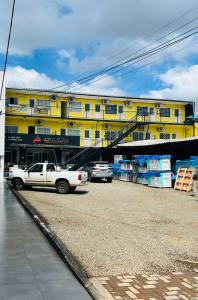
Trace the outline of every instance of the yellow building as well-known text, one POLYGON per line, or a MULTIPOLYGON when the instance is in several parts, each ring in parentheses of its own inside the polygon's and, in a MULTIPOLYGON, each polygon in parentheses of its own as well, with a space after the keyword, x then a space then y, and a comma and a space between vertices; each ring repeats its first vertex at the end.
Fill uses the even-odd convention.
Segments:
POLYGON ((6 88, 6 163, 17 163, 34 162, 54 159, 58 157, 58 161, 64 164, 68 157, 83 147, 95 146, 103 148, 109 145, 116 137, 121 136, 121 132, 128 132, 127 136, 121 141, 127 141, 149 139, 165 139, 190 137, 195 135, 195 130, 193 122, 194 116, 194 103, 190 101, 184 101, 168 100, 110 96, 103 96, 80 94, 43 90, 37 90, 6 88), (130 131, 125 130, 132 124, 133 126, 130 131), (123 131, 120 130, 125 127, 123 131))

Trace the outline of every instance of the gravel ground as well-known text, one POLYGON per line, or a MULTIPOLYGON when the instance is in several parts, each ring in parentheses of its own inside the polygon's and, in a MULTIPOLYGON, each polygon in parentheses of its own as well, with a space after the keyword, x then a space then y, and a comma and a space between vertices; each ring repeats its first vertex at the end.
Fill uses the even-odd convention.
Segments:
POLYGON ((21 193, 48 221, 50 227, 79 261, 90 277, 96 276, 125 274, 156 273, 166 271, 181 271, 198 266, 198 198, 192 197, 185 193, 171 189, 156 189, 125 182, 115 181, 111 183, 92 183, 85 187, 80 187, 74 194, 64 195, 56 194, 55 190, 36 188, 31 191, 22 191, 21 193))

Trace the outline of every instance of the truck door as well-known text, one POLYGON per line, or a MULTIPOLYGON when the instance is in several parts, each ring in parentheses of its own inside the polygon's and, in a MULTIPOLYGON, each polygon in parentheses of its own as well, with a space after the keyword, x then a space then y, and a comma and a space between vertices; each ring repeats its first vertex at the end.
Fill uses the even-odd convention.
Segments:
POLYGON ((53 163, 49 163, 48 165, 47 163, 46 176, 46 184, 49 185, 53 185, 54 181, 54 179, 55 165, 53 163))
POLYGON ((32 166, 32 167, 28 169, 26 176, 26 182, 27 184, 36 185, 45 185, 46 183, 46 170, 45 172, 43 164, 36 164, 32 166))

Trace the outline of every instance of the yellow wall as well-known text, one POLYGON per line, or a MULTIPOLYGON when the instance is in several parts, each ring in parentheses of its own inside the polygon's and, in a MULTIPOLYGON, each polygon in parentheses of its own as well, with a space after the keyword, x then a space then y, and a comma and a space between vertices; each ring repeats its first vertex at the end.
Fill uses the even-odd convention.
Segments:
MULTIPOLYGON (((6 125, 14 125, 18 126, 18 133, 28 133, 28 126, 36 126, 36 120, 42 120, 43 124, 42 127, 46 128, 50 128, 50 134, 60 134, 60 128, 71 129, 79 129, 81 138, 81 146, 84 146, 84 134, 86 129, 90 129, 90 138, 92 143, 95 138, 95 130, 100 130, 102 139, 105 135, 104 124, 109 124, 110 126, 109 131, 116 131, 123 126, 123 122, 108 122, 110 121, 119 120, 120 116, 118 112, 117 115, 101 113, 100 118, 104 117, 103 121, 96 119, 95 104, 100 104, 101 110, 105 110, 105 105, 103 105, 101 99, 91 99, 75 98, 75 102, 82 102, 82 108, 81 112, 69 112, 69 119, 61 119, 61 101, 64 101, 68 103, 68 99, 59 96, 57 101, 52 101, 49 96, 35 94, 37 95, 15 93, 9 90, 7 92, 6 98, 17 97, 18 99, 18 105, 11 105, 6 108, 7 114, 12 114, 12 116, 6 115, 6 125), (39 111, 36 106, 35 109, 28 108, 28 99, 46 100, 50 100, 51 110, 39 111), (86 120, 84 108, 86 103, 90 103, 91 111, 88 118, 96 120, 91 121, 86 120), (74 118, 75 126, 71 128, 69 126, 70 118, 74 118), (33 113, 33 117, 27 116, 33 113)), ((167 118, 167 117, 160 118, 159 110, 156 106, 156 102, 150 103, 146 101, 143 103, 133 99, 132 105, 125 107, 123 102, 113 98, 109 100, 109 104, 120 106, 124 106, 124 120, 128 120, 135 116, 138 106, 150 107, 154 108, 154 116, 150 119, 145 121, 153 122, 157 124, 150 124, 148 129, 145 125, 144 136, 148 130, 151 134, 151 138, 159 139, 160 137, 159 127, 164 127, 163 132, 172 134, 176 134, 178 138, 188 137, 193 136, 193 126, 188 126, 183 124, 185 119, 185 104, 177 104, 177 102, 167 103, 161 101, 161 107, 166 108, 170 108, 171 116, 167 118), (179 109, 180 113, 179 121, 175 119, 175 109, 179 109), (180 125, 170 124, 180 122, 180 125)), ((132 134, 126 139, 127 140, 132 140, 132 134)), ((142 121, 142 117, 138 117, 138 121, 142 121)), ((198 135, 198 124, 196 130, 196 135, 198 135)), ((136 129, 136 132, 140 132, 140 129, 136 129)), ((105 146, 106 142, 102 146, 105 146)))

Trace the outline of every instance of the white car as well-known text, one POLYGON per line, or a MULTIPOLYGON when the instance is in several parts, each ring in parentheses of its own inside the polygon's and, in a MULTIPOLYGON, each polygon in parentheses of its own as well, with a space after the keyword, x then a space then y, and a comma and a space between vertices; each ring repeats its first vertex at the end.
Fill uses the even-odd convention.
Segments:
POLYGON ((18 190, 22 190, 26 187, 38 186, 55 187, 58 193, 63 194, 71 192, 75 190, 77 186, 84 185, 88 184, 87 179, 87 172, 81 171, 73 171, 61 170, 60 167, 56 167, 54 163, 38 163, 25 170, 19 169, 14 169, 10 171, 9 176, 12 182, 14 189, 18 190))

